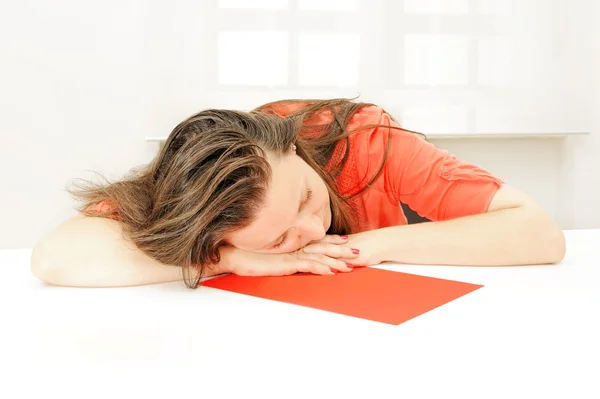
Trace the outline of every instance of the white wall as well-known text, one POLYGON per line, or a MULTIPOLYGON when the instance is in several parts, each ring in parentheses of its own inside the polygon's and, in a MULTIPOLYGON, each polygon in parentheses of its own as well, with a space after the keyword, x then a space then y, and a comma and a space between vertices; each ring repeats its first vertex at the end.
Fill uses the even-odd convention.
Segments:
POLYGON ((71 177, 82 176, 85 170, 97 170, 107 174, 123 172, 132 165, 147 161, 153 150, 144 143, 143 137, 153 122, 152 101, 157 98, 160 78, 151 66, 153 53, 151 49, 153 37, 147 35, 149 21, 145 20, 144 1, 109 1, 91 8, 88 2, 69 1, 49 2, 40 1, 13 2, 10 9, 0 11, 0 47, 2 51, 0 63, 0 160, 1 186, 0 205, 3 215, 0 233, 0 248, 30 247, 54 225, 72 214, 70 200, 63 189, 71 177))
POLYGON ((568 58, 577 61, 578 73, 573 74, 567 82, 570 88, 585 88, 589 94, 589 100, 578 103, 582 118, 589 117, 583 124, 590 126, 590 134, 586 136, 576 136, 565 139, 550 139, 528 140, 522 139, 500 140, 462 140, 458 141, 440 140, 434 142, 439 146, 445 148, 461 157, 486 167, 503 178, 506 182, 530 193, 538 200, 562 228, 569 229, 600 228, 600 26, 594 22, 600 19, 600 2, 573 1, 568 3, 562 23, 565 30, 562 43, 563 51, 568 52, 568 58))
MULTIPOLYGON (((0 46, 3 50, 0 66, 0 164, 1 182, 0 209, 4 212, 0 233, 0 248, 29 248, 59 222, 73 215, 73 204, 63 188, 73 177, 92 177, 86 170, 96 170, 114 179, 132 167, 148 162, 157 150, 157 144, 144 142, 144 136, 168 133, 175 124, 190 113, 211 105, 211 99, 204 98, 191 108, 189 98, 178 99, 176 88, 185 83, 163 71, 164 60, 179 53, 163 40, 156 12, 150 15, 145 1, 108 1, 92 10, 81 2, 64 0, 51 6, 41 1, 13 3, 10 12, 0 12, 0 46), (99 34, 98 21, 110 21, 110 29, 99 34)), ((600 113, 592 112, 592 135, 567 139, 439 140, 433 142, 459 156, 489 169, 511 184, 531 193, 563 228, 600 228, 600 113)), ((573 85, 587 85, 587 81, 578 79, 591 70, 594 78, 590 101, 580 105, 597 111, 600 106, 600 29, 596 23, 594 37, 577 28, 586 24, 571 23, 572 30, 566 41, 566 47, 581 59, 582 75, 573 76, 573 85)), ((600 20, 600 8, 596 1, 589 19, 600 20)), ((179 45, 188 46, 200 36, 179 45)), ((200 57, 191 50, 190 57, 200 57)))

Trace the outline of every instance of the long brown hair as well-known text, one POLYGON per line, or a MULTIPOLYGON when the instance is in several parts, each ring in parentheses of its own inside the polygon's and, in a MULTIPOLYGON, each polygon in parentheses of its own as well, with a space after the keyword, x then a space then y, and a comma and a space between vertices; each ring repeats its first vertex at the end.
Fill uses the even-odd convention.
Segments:
MULTIPOLYGON (((266 104, 249 112, 218 109, 207 109, 191 116, 177 125, 170 134, 158 155, 146 166, 133 170, 120 181, 99 183, 84 180, 67 191, 82 203, 77 210, 88 216, 108 217, 115 213, 122 224, 124 233, 139 249, 163 264, 182 266, 184 282, 188 288, 195 288, 212 265, 220 261, 219 247, 225 244, 223 237, 227 234, 250 224, 264 201, 271 176, 270 166, 266 159, 266 153, 281 155, 289 151, 293 143, 297 145, 297 152, 325 181, 331 199, 332 225, 327 234, 348 234, 355 231, 354 216, 347 197, 340 195, 335 182, 349 154, 349 145, 345 146, 343 154, 335 164, 326 168, 336 147, 344 142, 352 132, 345 130, 350 119, 360 108, 373 104, 355 102, 345 99, 329 100, 287 100, 266 104), (305 106, 285 117, 276 115, 276 108, 302 102, 305 106), (323 111, 331 112, 332 120, 327 124, 310 124, 311 117, 323 111), (104 212, 92 211, 88 208, 107 200, 114 209, 104 212)), ((374 178, 364 186, 364 190, 378 177, 383 167, 383 161, 374 178)))

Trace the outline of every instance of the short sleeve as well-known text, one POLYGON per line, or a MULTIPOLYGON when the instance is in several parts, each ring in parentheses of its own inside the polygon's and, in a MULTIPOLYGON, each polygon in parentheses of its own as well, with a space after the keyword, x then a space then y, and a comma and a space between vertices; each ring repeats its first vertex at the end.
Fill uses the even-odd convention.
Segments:
MULTIPOLYGON (((370 130, 368 142, 368 154, 383 153, 389 139, 389 152, 382 175, 382 184, 384 189, 421 216, 433 221, 447 220, 486 212, 493 197, 504 182, 488 171, 476 165, 464 161, 424 140, 420 135, 404 130, 379 127, 370 130)), ((379 124, 387 126, 400 127, 391 117, 380 109, 380 117, 379 124)))
POLYGON ((114 220, 118 220, 118 214, 115 208, 111 202, 105 200, 98 203, 88 208, 87 207, 87 211, 102 214, 107 214, 107 218, 108 217, 114 220))

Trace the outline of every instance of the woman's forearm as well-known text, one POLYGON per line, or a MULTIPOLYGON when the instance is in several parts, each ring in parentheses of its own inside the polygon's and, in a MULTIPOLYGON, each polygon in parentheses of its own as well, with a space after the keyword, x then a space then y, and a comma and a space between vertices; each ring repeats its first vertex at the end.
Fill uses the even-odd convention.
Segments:
POLYGON ((128 240, 124 239, 122 227, 118 222, 104 218, 95 218, 78 215, 62 223, 56 227, 33 248, 31 258, 31 270, 34 275, 47 284, 76 287, 111 287, 134 286, 182 280, 181 267, 162 264, 151 258, 138 249, 128 240))
POLYGON ((539 207, 532 206, 516 207, 440 222, 430 222, 404 226, 396 226, 380 229, 383 261, 417 264, 463 265, 467 266, 478 265, 485 266, 543 264, 557 263, 563 259, 565 252, 565 241, 563 233, 544 213, 539 207))

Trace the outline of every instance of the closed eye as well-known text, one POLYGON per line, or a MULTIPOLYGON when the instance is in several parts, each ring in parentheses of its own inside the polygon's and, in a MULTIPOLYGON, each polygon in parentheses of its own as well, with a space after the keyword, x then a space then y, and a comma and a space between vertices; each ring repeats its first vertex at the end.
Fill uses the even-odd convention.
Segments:
POLYGON ((305 205, 309 203, 312 198, 313 192, 311 189, 308 189, 306 200, 301 203, 299 208, 299 212, 303 209, 305 205))
POLYGON ((287 231, 285 232, 280 242, 276 244, 271 247, 273 249, 277 249, 281 247, 282 247, 286 240, 288 234, 287 231))

